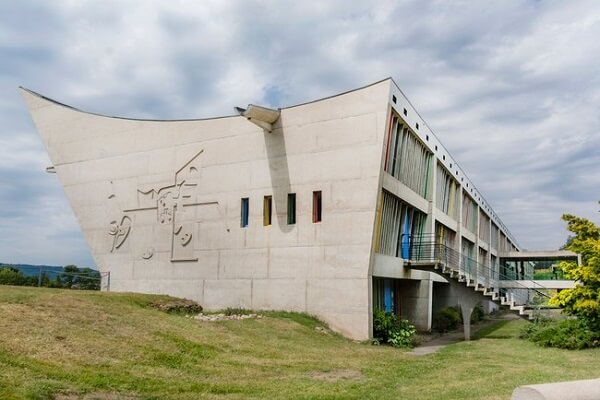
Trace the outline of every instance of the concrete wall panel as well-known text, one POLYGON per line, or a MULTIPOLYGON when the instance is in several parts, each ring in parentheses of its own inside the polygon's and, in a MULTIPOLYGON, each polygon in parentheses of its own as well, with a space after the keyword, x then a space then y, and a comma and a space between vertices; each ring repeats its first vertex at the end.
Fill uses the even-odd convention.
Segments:
POLYGON ((390 83, 389 79, 356 91, 302 105, 283 109, 272 133, 267 133, 241 116, 193 121, 160 121, 132 120, 88 114, 53 102, 26 91, 24 96, 99 268, 111 273, 111 289, 170 294, 200 300, 206 308, 234 307, 303 310, 324 318, 336 329, 356 338, 367 338, 369 312, 368 275, 390 83), (322 191, 322 221, 313 224, 312 191, 322 191), (287 224, 287 193, 296 193, 296 224, 287 224), (263 225, 263 198, 266 194, 273 197, 271 226, 263 225), (241 198, 250 198, 248 227, 240 227, 241 198))
POLYGON ((252 289, 252 308, 256 309, 277 310, 286 310, 300 312, 304 312, 306 309, 305 299, 306 301, 306 281, 298 279, 254 279, 252 289))
POLYGON ((219 279, 217 280, 204 280, 204 286, 203 307, 209 310, 223 309, 228 307, 237 308, 241 308, 252 309, 252 280, 248 279, 219 279))

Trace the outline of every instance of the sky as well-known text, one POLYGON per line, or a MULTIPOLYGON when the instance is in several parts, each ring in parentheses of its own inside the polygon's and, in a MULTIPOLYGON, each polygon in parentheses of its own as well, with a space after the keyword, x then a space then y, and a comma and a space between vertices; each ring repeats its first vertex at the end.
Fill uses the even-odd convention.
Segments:
POLYGON ((564 243, 568 234, 560 215, 569 212, 600 223, 600 2, 594 1, 347 1, 150 1, 0 0, 0 262, 91 266, 95 265, 56 175, 44 172, 50 162, 17 88, 21 85, 61 102, 94 113, 138 118, 177 119, 231 115, 234 107, 254 103, 272 107, 284 107, 350 90, 391 76, 525 249, 556 249, 564 243))

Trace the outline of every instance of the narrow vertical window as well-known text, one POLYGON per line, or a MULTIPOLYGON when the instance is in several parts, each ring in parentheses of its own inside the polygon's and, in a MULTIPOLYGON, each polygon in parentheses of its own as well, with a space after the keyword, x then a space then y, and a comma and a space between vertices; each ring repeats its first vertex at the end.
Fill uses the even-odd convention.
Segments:
POLYGON ((248 225, 249 205, 249 198, 242 198, 241 201, 241 227, 247 227, 248 225))
POLYGON ((313 223, 321 222, 322 218, 322 192, 320 191, 314 191, 313 194, 313 223))
POLYGON ((263 225, 266 226, 270 226, 272 223, 272 196, 264 196, 263 211, 263 225))
POLYGON ((292 225, 296 223, 296 194, 294 193, 289 193, 288 195, 287 208, 287 221, 288 225, 292 225))

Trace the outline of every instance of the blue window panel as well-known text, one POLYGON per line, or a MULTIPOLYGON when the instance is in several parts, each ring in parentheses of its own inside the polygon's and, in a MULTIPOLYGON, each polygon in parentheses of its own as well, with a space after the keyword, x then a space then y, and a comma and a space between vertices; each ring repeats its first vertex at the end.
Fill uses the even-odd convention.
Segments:
POLYGON ((409 251, 410 245, 411 222, 409 210, 407 208, 406 212, 402 240, 402 259, 409 259, 410 257, 409 251))
POLYGON ((386 312, 391 312, 393 309, 393 302, 392 285, 392 281, 388 279, 384 280, 384 308, 386 312))
POLYGON ((241 201, 241 227, 246 227, 248 226, 249 212, 249 198, 242 198, 241 201))

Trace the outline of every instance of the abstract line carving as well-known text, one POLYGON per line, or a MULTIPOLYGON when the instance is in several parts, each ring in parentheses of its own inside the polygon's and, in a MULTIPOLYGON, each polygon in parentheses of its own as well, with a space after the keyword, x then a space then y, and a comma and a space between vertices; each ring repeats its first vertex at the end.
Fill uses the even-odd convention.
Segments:
POLYGON ((198 261, 194 256, 194 247, 189 245, 193 240, 195 222, 190 222, 190 215, 186 213, 186 208, 207 205, 215 205, 219 202, 193 202, 191 191, 198 185, 193 182, 194 175, 198 173, 198 167, 196 163, 203 150, 201 150, 175 172, 172 184, 164 186, 151 188, 147 190, 138 189, 138 193, 144 197, 151 205, 147 207, 142 207, 124 210, 124 212, 138 212, 152 210, 156 210, 157 222, 161 225, 169 226, 171 231, 171 261, 198 261))
POLYGON ((111 251, 112 252, 121 247, 127 238, 131 230, 131 219, 127 216, 123 216, 120 222, 114 221, 110 223, 109 231, 109 235, 113 236, 113 241, 111 251))

